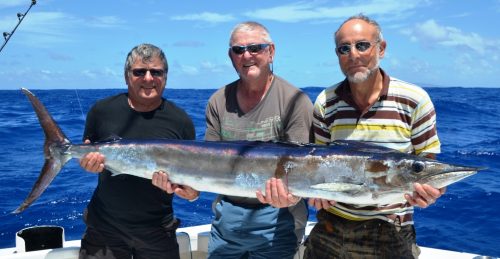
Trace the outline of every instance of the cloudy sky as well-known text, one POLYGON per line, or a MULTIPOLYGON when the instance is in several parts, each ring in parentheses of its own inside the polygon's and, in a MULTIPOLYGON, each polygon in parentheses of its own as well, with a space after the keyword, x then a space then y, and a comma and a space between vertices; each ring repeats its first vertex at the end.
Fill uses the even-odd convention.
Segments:
MULTIPOLYGON (((234 25, 242 21, 255 20, 269 28, 277 50, 274 66, 275 72, 297 86, 328 86, 343 79, 334 51, 333 34, 343 20, 354 14, 363 13, 375 19, 381 24, 388 47, 381 65, 390 75, 416 84, 443 86, 484 87, 500 87, 500 28, 498 20, 500 16, 500 0, 463 1, 441 0, 377 0, 259 1, 186 0, 180 1, 152 0, 135 1, 131 0, 38 0, 0 54, 0 89, 16 89, 23 87, 34 89, 113 88, 124 88, 123 69, 126 54, 135 45, 145 42, 152 43, 165 49, 170 66, 167 88, 218 88, 236 79, 236 75, 227 55, 229 34, 234 25)), ((17 12, 25 13, 32 0, 0 0, 0 32, 10 32, 17 24, 17 12)))

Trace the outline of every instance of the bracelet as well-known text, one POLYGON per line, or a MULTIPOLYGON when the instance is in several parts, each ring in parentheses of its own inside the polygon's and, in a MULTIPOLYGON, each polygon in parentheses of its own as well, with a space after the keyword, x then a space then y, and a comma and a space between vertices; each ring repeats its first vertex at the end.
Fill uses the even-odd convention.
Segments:
POLYGON ((192 202, 193 202, 197 200, 198 200, 200 195, 199 195, 194 198, 187 201, 192 202))

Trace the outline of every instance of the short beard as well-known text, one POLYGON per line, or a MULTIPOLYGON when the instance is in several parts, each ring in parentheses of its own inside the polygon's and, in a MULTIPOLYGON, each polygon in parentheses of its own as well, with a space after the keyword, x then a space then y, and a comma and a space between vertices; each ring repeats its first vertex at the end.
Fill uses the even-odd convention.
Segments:
POLYGON ((343 73, 346 75, 349 82, 354 84, 358 84, 366 81, 367 80, 374 74, 378 71, 379 67, 379 62, 380 62, 378 54, 376 56, 376 63, 374 67, 370 69, 367 70, 369 71, 358 72, 353 75, 348 75, 347 73, 343 73))

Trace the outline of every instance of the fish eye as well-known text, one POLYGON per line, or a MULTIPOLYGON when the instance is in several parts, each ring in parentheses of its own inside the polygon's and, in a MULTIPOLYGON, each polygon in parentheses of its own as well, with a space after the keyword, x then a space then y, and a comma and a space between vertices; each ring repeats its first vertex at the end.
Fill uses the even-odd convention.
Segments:
POLYGON ((425 163, 421 161, 415 161, 412 166, 413 171, 417 173, 418 173, 422 172, 425 168, 425 163))

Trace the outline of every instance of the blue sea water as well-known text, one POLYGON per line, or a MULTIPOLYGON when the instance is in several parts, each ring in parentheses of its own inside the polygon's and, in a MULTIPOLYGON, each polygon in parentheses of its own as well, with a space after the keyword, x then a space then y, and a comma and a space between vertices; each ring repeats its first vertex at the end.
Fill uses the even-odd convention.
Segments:
MULTIPOLYGON (((422 246, 500 257, 500 177, 500 98, 500 88, 427 88, 436 107, 438 119, 438 132, 443 145, 439 159, 447 162, 488 167, 484 171, 450 186, 444 196, 434 205, 426 209, 416 209, 415 216, 418 244, 422 246)), ((26 97, 18 90, 0 91, 0 210, 0 248, 15 246, 15 233, 22 228, 38 225, 59 225, 65 228, 66 240, 80 239, 84 228, 82 213, 90 198, 95 187, 97 176, 81 170, 75 160, 68 163, 40 198, 22 214, 10 214, 23 200, 30 190, 38 175, 43 163, 42 147, 44 138, 36 117, 26 97)), ((101 90, 34 90, 70 140, 80 144, 84 125, 84 115, 96 100, 124 91, 116 89, 101 90)), ((204 110, 208 97, 216 90, 167 89, 164 96, 186 110, 195 123, 197 138, 202 140, 204 133, 204 110)), ((210 223, 212 218, 211 202, 216 195, 204 192, 198 202, 190 203, 178 198, 174 199, 175 214, 182 220, 182 226, 187 226, 210 223)), ((304 88, 313 101, 321 88, 304 88)), ((310 219, 315 220, 315 211, 310 209, 310 219)))

